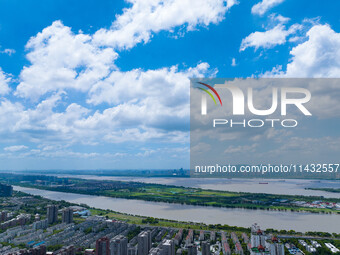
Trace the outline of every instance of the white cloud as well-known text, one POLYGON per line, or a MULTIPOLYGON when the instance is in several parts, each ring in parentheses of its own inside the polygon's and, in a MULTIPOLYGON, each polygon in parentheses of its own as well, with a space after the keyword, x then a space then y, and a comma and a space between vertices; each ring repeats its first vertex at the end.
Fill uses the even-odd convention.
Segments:
POLYGON ((254 152, 256 148, 259 145, 255 144, 251 144, 253 145, 246 145, 234 146, 232 145, 227 148, 224 152, 227 153, 238 153, 243 152, 241 153, 252 151, 250 152, 254 152))
POLYGON ((148 157, 158 152, 156 150, 143 148, 142 151, 142 152, 137 153, 136 156, 141 157, 148 157))
POLYGON ((203 142, 200 142, 196 144, 195 145, 191 144, 191 148, 190 149, 191 153, 200 154, 201 154, 211 151, 211 145, 203 142))
POLYGON ((287 65, 286 72, 281 72, 278 74, 290 77, 332 77, 340 78, 340 34, 331 29, 329 25, 314 25, 307 33, 308 40, 293 48, 290 53, 292 56, 291 62, 287 65))
POLYGON ((302 28, 301 25, 296 24, 292 25, 288 30, 282 23, 275 26, 275 27, 264 32, 254 32, 242 40, 240 48, 240 51, 244 51, 246 48, 250 47, 254 47, 256 51, 259 47, 266 48, 266 49, 271 48, 277 45, 281 45, 285 43, 286 43, 287 37, 292 34, 293 34, 298 30, 302 28))
POLYGON ((270 71, 263 74, 264 77, 287 77, 310 78, 340 78, 340 33, 335 32, 328 24, 322 25, 316 23, 306 34, 307 40, 293 48, 290 52, 292 57, 284 72, 282 65, 277 65, 270 71))
POLYGON ((24 145, 16 145, 14 146, 5 147, 4 149, 5 151, 14 152, 21 151, 27 149, 28 147, 24 145))
MULTIPOLYGON (((303 21, 303 28, 298 36, 292 37, 292 42, 303 41, 289 51, 292 57, 286 67, 279 65, 273 67, 271 71, 268 71, 261 75, 261 77, 279 77, 302 78, 340 78, 340 34, 335 31, 327 24, 323 25, 319 24, 319 18, 314 19, 306 19, 303 21), (301 33, 309 26, 308 23, 313 26, 304 34, 301 33)), ((312 92, 313 98, 317 98, 317 102, 310 104, 309 108, 313 115, 321 119, 338 117, 340 114, 340 105, 338 104, 339 92, 338 85, 335 80, 329 80, 328 86, 319 86, 320 82, 317 81, 308 83, 308 89, 312 92)), ((266 38, 258 32, 252 34, 254 37, 247 37, 242 43, 241 49, 252 46, 256 48, 265 45, 268 47, 273 44, 267 44, 266 38), (259 35, 258 37, 254 35, 259 35)), ((283 44, 286 40, 286 29, 281 34, 281 41, 283 44)), ((284 18, 277 16, 272 16, 281 22, 285 22, 284 18)), ((297 25, 293 25, 288 31, 296 28, 300 29, 302 26, 297 25)), ((284 27, 280 23, 278 26, 284 27)), ((280 35, 277 36, 280 40, 280 35)))
POLYGON ((6 74, 1 68, 0 66, 0 95, 5 95, 9 93, 10 92, 9 83, 11 82, 11 78, 10 75, 6 74))
POLYGON ((143 42, 148 42, 154 33, 164 30, 169 30, 185 25, 187 30, 192 30, 201 25, 207 26, 212 23, 215 24, 223 20, 225 12, 234 5, 237 4, 237 0, 172 0, 168 1, 158 0, 127 0, 132 6, 123 10, 123 14, 118 16, 109 30, 103 28, 95 33, 94 40, 97 44, 109 46, 122 49, 132 47, 138 43, 143 42))
MULTIPOLYGON (((143 90, 143 82, 139 82, 138 89, 132 85, 127 85, 129 88, 124 88, 125 84, 121 84, 128 80, 132 82, 143 80, 148 84, 148 79, 158 76, 160 79, 169 74, 168 78, 173 79, 176 75, 171 76, 172 73, 176 73, 176 67, 145 71, 135 69, 124 73, 118 70, 114 64, 114 60, 119 56, 110 48, 105 48, 93 45, 91 36, 80 33, 75 35, 69 27, 63 25, 60 21, 57 21, 30 39, 26 46, 29 51, 26 58, 30 61, 31 65, 24 67, 20 75, 20 82, 15 92, 15 95, 31 99, 34 101, 38 100, 42 96, 52 92, 66 92, 73 90, 83 92, 85 95, 90 91, 88 103, 98 104, 103 102, 114 103, 119 95, 120 102, 125 102, 126 98, 126 94, 137 95, 143 90), (114 92, 118 92, 122 94, 106 93, 108 88, 112 90, 113 85, 109 83, 115 83, 114 92)), ((155 94, 154 88, 159 92, 158 81, 154 80, 155 84, 148 88, 151 95, 155 94)), ((198 67, 187 71, 188 75, 195 76, 195 69, 204 68, 204 63, 198 67)), ((178 77, 176 82, 185 76, 184 72, 182 77, 178 77)), ((174 82, 174 80, 169 80, 165 82, 174 82)), ((176 90, 171 93, 176 93, 176 90)))
POLYGON ((152 140, 183 143, 188 141, 189 111, 189 77, 196 77, 215 74, 216 70, 210 70, 208 63, 200 63, 196 67, 179 70, 178 66, 153 70, 146 70, 136 69, 126 72, 119 71, 112 62, 117 55, 112 49, 99 48, 93 45, 90 36, 72 33, 70 28, 57 21, 30 39, 27 45, 29 51, 27 58, 32 64, 22 70, 15 95, 31 99, 40 99, 29 104, 14 103, 6 99, 0 101, 0 134, 4 134, 2 140, 25 141, 57 147, 61 144, 68 146, 75 143, 94 145, 102 142, 107 143, 119 143, 133 141, 143 142, 152 140), (74 103, 68 97, 74 89, 88 102, 74 103), (104 104, 109 104, 98 110, 93 105, 104 104))
POLYGON ((289 42, 293 42, 292 43, 300 41, 304 39, 303 37, 299 36, 295 36, 290 38, 289 37, 289 42))
POLYGON ((253 6, 251 10, 252 14, 262 15, 267 12, 267 11, 275 6, 279 5, 281 3, 285 1, 283 0, 262 0, 262 1, 253 6))
POLYGON ((234 58, 232 58, 232 61, 231 66, 235 67, 237 64, 236 63, 236 59, 234 58))
POLYGON ((338 156, 340 152, 340 139, 337 137, 332 137, 328 136, 322 137, 304 137, 292 136, 286 138, 284 143, 280 143, 280 145, 278 148, 267 153, 267 156, 274 158, 276 154, 281 158, 286 158, 293 162, 305 164, 310 162, 310 158, 313 158, 313 161, 317 162, 330 161, 338 156), (322 153, 326 151, 328 153, 322 153))
POLYGON ((115 68, 114 61, 117 55, 111 48, 98 48, 91 43, 92 37, 83 33, 74 34, 69 27, 65 26, 59 21, 55 21, 52 25, 46 28, 35 36, 30 39, 26 46, 29 51, 27 58, 31 64, 23 69, 20 75, 20 83, 17 88, 15 94, 19 96, 33 99, 37 99, 46 93, 53 91, 61 91, 67 88, 85 92, 97 81, 107 76, 111 70, 115 68))
POLYGON ((120 142, 128 140, 133 140, 144 141, 150 139, 162 139, 166 138, 172 141, 177 141, 186 140, 189 117, 189 77, 195 77, 207 75, 215 75, 210 71, 208 63, 202 63, 194 67, 180 72, 176 66, 153 70, 144 71, 137 69, 127 72, 114 72, 106 80, 99 83, 98 86, 94 86, 90 93, 89 103, 98 104, 105 102, 116 106, 104 110, 102 113, 98 112, 87 118, 79 122, 79 125, 96 129, 106 127, 115 127, 115 130, 107 130, 105 137, 108 141, 120 142))
POLYGON ((13 103, 7 99, 4 99, 0 101, 0 135, 1 133, 0 140, 4 141, 9 138, 10 134, 10 133, 15 132, 16 127, 19 120, 23 117, 24 107, 19 103, 13 103))
POLYGON ((111 104, 117 104, 126 102, 137 99, 141 101, 146 100, 158 99, 162 102, 161 105, 168 105, 188 102, 189 90, 189 77, 195 77, 202 76, 211 72, 207 63, 201 63, 194 67, 183 71, 179 71, 177 66, 144 71, 140 69, 136 69, 126 72, 114 71, 104 80, 99 82, 92 87, 89 93, 88 103, 97 104, 105 102, 111 104))
MULTIPOLYGON (((126 72, 121 71, 113 64, 118 55, 111 46, 129 48, 141 41, 147 42, 153 34, 162 30, 170 30, 176 27, 192 30, 201 25, 205 26, 222 21, 225 13, 232 5, 236 4, 236 0, 182 1, 176 0, 164 2, 155 1, 132 1, 132 7, 124 10, 123 14, 119 16, 110 31, 104 31, 108 39, 115 31, 119 31, 116 46, 109 43, 107 48, 97 44, 100 32, 96 33, 94 37, 80 32, 76 33, 59 21, 54 22, 29 40, 26 46, 29 64, 22 69, 14 95, 30 100, 16 103, 6 99, 0 100, 0 128, 1 140, 14 143, 18 141, 36 143, 38 148, 23 152, 23 156, 38 155, 42 156, 57 155, 71 155, 72 151, 64 150, 74 144, 96 145, 110 143, 161 141, 184 144, 188 142, 189 112, 189 77, 215 76, 216 70, 211 70, 207 63, 201 63, 196 66, 182 70, 177 66, 166 67, 153 70, 134 69, 126 72), (82 98, 73 103, 74 92, 82 98)), ((10 76, 2 72, 0 78, 0 90, 2 76, 7 86, 10 81, 10 76)))
POLYGON ((13 53, 14 55, 16 51, 13 49, 5 49, 1 51, 0 52, 0 53, 9 55, 10 57, 13 53))
POLYGON ((188 143, 189 111, 189 77, 201 76, 214 74, 207 63, 202 63, 194 67, 179 71, 177 66, 153 70, 144 71, 137 69, 126 73, 117 71, 113 72, 102 85, 93 87, 89 99, 93 103, 99 104, 104 102, 114 105, 107 108, 93 112, 90 107, 80 105, 76 103, 66 103, 67 95, 63 92, 54 93, 39 103, 27 109, 19 103, 14 104, 7 100, 3 100, 0 105, 0 132, 13 139, 43 144, 42 151, 47 151, 43 148, 59 148, 61 144, 66 147, 75 143, 94 145, 101 143, 112 143, 158 141, 164 141, 178 143, 188 143))

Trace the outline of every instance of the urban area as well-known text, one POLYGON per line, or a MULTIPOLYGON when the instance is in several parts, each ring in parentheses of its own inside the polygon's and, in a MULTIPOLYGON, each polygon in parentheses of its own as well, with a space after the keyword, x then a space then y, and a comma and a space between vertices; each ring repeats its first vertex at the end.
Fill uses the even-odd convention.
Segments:
POLYGON ((217 231, 156 226, 149 224, 137 225, 99 215, 93 215, 89 209, 80 205, 70 205, 65 202, 58 202, 14 191, 11 185, 0 184, 1 203, 0 222, 0 254, 13 255, 19 254, 36 255, 48 254, 69 255, 77 254, 118 255, 217 255, 247 254, 256 255, 268 254, 272 255, 293 254, 339 254, 340 250, 331 242, 324 238, 320 238, 281 236, 265 232, 255 223, 250 227, 249 232, 231 231, 217 231))

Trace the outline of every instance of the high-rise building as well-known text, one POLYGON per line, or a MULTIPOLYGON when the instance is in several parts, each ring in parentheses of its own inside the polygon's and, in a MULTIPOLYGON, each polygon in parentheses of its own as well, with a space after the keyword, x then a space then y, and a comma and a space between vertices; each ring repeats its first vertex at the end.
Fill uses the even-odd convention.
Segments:
POLYGON ((193 242, 193 230, 191 229, 189 229, 188 234, 186 237, 185 241, 185 245, 187 246, 193 242))
POLYGON ((245 244, 249 243, 249 238, 247 234, 246 233, 242 233, 242 236, 244 243, 247 243, 245 244))
POLYGON ((238 243, 239 241, 238 237, 237 236, 234 232, 231 232, 231 238, 234 244, 238 243))
POLYGON ((62 248, 54 253, 56 255, 75 255, 75 247, 72 245, 68 246, 62 248))
POLYGON ((48 222, 46 218, 45 220, 37 221, 33 222, 32 228, 35 230, 42 229, 46 229, 48 226, 48 222))
MULTIPOLYGON (((260 229, 260 226, 255 223, 255 224, 252 225, 251 230, 251 234, 250 243, 247 244, 247 247, 251 254, 251 255, 255 255, 259 254, 260 255, 264 254, 277 255, 283 255, 285 254, 284 249, 284 245, 281 243, 279 243, 279 239, 275 236, 270 235, 266 235, 265 232, 260 229)), ((245 242, 247 238, 244 237, 245 242)))
POLYGON ((149 231, 146 231, 146 232, 148 236, 148 250, 149 252, 152 247, 152 235, 151 231, 147 230, 149 231))
POLYGON ((202 255, 210 255, 210 243, 206 241, 202 241, 201 245, 202 249, 201 251, 202 255))
POLYGON ((216 239, 216 233, 213 231, 211 231, 210 234, 210 239, 211 241, 215 241, 216 239))
POLYGON ((127 251, 128 255, 137 255, 137 251, 136 247, 132 246, 134 247, 128 247, 127 251))
POLYGON ((253 224, 251 228, 251 247, 254 248, 261 247, 265 247, 267 238, 264 233, 257 224, 253 224))
POLYGON ((285 254, 284 249, 284 245, 281 243, 271 243, 270 246, 270 255, 283 255, 285 254))
POLYGON ((199 241, 204 241, 205 237, 204 235, 204 231, 202 230, 201 229, 199 237, 199 241))
POLYGON ((197 255, 197 248, 196 244, 189 244, 187 247, 188 251, 188 255, 197 255))
POLYGON ((127 237, 126 237, 122 235, 118 235, 111 239, 110 244, 110 254, 113 255, 127 255, 127 247, 128 241, 127 237))
POLYGON ((53 223, 57 222, 58 214, 58 207, 55 205, 48 205, 47 208, 47 219, 49 224, 53 224, 53 223))
POLYGON ((194 234, 192 229, 189 229, 188 234, 188 236, 191 242, 195 241, 194 240, 194 234))
POLYGON ((149 252, 151 248, 151 233, 148 231, 144 231, 140 233, 137 238, 138 242, 138 255, 147 255, 149 252))
POLYGON ((243 249, 240 243, 238 242, 236 243, 235 244, 235 253, 238 254, 243 255, 244 254, 243 249))
POLYGON ((46 251, 46 246, 44 245, 40 245, 40 246, 33 248, 33 250, 32 254, 39 255, 45 255, 47 250, 46 251))
POLYGON ((175 245, 179 245, 182 240, 183 234, 183 229, 180 229, 176 235, 175 235, 174 239, 175 245))
POLYGON ((70 208, 66 208, 62 210, 62 222, 68 224, 72 223, 73 221, 73 210, 70 208))
POLYGON ((110 242, 109 238, 105 237, 102 237, 96 241, 96 255, 110 255, 110 242))
POLYGON ((163 254, 166 255, 175 255, 175 245, 174 240, 164 239, 166 240, 163 240, 162 244, 163 254))
POLYGON ((149 255, 164 255, 163 250, 161 247, 154 247, 156 248, 151 248, 149 252, 149 255))
POLYGON ((0 222, 6 221, 7 219, 7 213, 8 215, 7 211, 1 211, 0 214, 0 222))
POLYGON ((227 241, 226 241, 222 243, 222 247, 223 255, 231 255, 231 250, 229 245, 227 241))
POLYGON ((11 185, 1 184, 0 182, 0 197, 5 197, 12 196, 13 191, 13 187, 11 185))
POLYGON ((221 234, 221 242, 223 243, 227 242, 226 233, 222 231, 221 234))
POLYGON ((11 254, 22 255, 44 255, 48 254, 46 252, 46 246, 42 245, 40 245, 40 246, 29 249, 22 249, 15 253, 11 253, 11 254))

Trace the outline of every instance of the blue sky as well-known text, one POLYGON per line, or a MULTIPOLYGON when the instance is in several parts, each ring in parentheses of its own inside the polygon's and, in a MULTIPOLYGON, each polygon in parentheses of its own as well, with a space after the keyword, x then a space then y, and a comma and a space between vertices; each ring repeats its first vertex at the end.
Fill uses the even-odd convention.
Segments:
POLYGON ((114 1, 72 1, 50 0, 18 1, 0 0, 0 169, 133 169, 138 168, 169 169, 189 166, 189 77, 202 77, 206 76, 225 77, 275 76, 286 77, 340 77, 340 47, 339 1, 334 0, 322 1, 265 0, 259 1, 214 0, 200 1, 181 0, 163 1, 154 0, 114 1))

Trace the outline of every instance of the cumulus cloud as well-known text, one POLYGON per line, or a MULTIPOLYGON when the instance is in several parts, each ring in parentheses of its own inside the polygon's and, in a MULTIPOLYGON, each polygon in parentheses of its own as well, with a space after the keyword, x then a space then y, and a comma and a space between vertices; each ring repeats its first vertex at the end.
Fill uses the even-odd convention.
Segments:
POLYGON ((165 30, 171 30, 180 26, 185 26, 187 30, 192 30, 200 25, 207 26, 212 23, 215 24, 223 20, 225 12, 234 5, 237 4, 237 0, 172 0, 168 1, 156 0, 127 0, 132 6, 123 10, 123 14, 119 15, 113 23, 110 29, 100 29, 94 36, 94 42, 101 45, 111 46, 115 48, 124 49, 130 48, 141 42, 145 43, 149 41, 153 34, 165 30))
POLYGON ((334 160, 340 152, 340 148, 339 144, 340 140, 338 137, 332 137, 328 136, 322 137, 311 137, 291 136, 286 138, 285 142, 280 144, 280 145, 277 149, 267 152, 267 157, 272 157, 287 158, 291 162, 303 164, 309 164, 312 157, 314 162, 325 162, 334 160), (326 151, 328 153, 321 153, 326 151))
MULTIPOLYGON (((163 102, 162 104, 167 105, 182 103, 188 101, 189 89, 189 81, 188 77, 198 77, 209 72, 209 63, 201 63, 194 67, 183 71, 179 71, 177 66, 173 66, 168 68, 163 68, 152 70, 143 71, 142 69, 136 69, 126 72, 112 72, 109 77, 94 85, 89 92, 89 96, 88 103, 97 104, 105 102, 111 104, 123 103, 133 99, 144 100, 158 99, 163 102)), ((209 74, 214 74, 210 72, 209 74)))
POLYGON ((13 54, 15 54, 16 51, 13 49, 5 49, 1 51, 0 52, 2 54, 6 54, 10 56, 13 54))
POLYGON ((89 99, 91 105, 82 106, 77 103, 67 103, 67 92, 55 92, 31 108, 27 108, 19 103, 13 103, 8 100, 3 100, 0 105, 0 132, 23 140, 27 139, 31 142, 47 144, 47 149, 49 141, 52 145, 56 143, 67 145, 78 143, 95 145, 101 142, 108 143, 159 141, 163 141, 181 143, 188 142, 189 112, 189 77, 209 75, 214 74, 215 70, 210 70, 208 63, 201 63, 194 67, 179 71, 177 66, 145 71, 138 69, 127 72, 113 72, 103 83, 93 87, 89 99), (91 104, 102 104, 103 102, 112 106, 107 106, 102 110, 93 110, 91 104))
POLYGON ((239 153, 250 152, 254 152, 256 148, 259 145, 255 144, 251 144, 253 145, 246 145, 234 146, 232 145, 227 148, 224 152, 227 153, 239 153))
POLYGON ((273 70, 271 74, 275 76, 296 77, 316 77, 325 78, 327 77, 340 78, 340 33, 335 32, 328 24, 324 25, 315 25, 308 31, 306 35, 308 39, 302 43, 293 48, 290 53, 293 56, 287 66, 286 71, 283 71, 277 68, 273 70))
POLYGON ((10 91, 9 84, 11 81, 11 76, 5 73, 1 68, 0 66, 0 95, 5 95, 9 93, 10 91))
POLYGON ((88 118, 80 122, 81 125, 94 128, 94 129, 113 126, 117 128, 116 130, 108 131, 105 138, 112 141, 137 140, 142 140, 164 138, 171 140, 179 141, 185 137, 188 130, 189 112, 189 77, 200 76, 212 73, 207 63, 202 63, 194 67, 179 71, 177 66, 153 70, 143 71, 139 69, 133 70, 129 72, 113 72, 111 76, 93 88, 90 92, 89 102, 94 104, 107 103, 115 105, 114 107, 108 108, 101 112, 97 112, 88 118))
POLYGON ((266 49, 271 48, 272 48, 277 45, 281 45, 285 43, 286 43, 287 37, 292 34, 294 34, 297 30, 301 29, 301 25, 295 24, 291 26, 287 30, 286 26, 281 23, 277 25, 273 28, 266 31, 262 32, 257 31, 252 33, 241 41, 240 51, 244 51, 245 49, 249 47, 254 47, 256 51, 258 49, 261 47, 266 49))
MULTIPOLYGON (((305 41, 292 48, 290 52, 291 58, 285 69, 280 65, 276 66, 270 71, 265 72, 262 76, 265 77, 272 77, 307 78, 340 78, 340 33, 335 32, 328 24, 324 25, 316 24, 307 31, 305 41)), ((338 99, 340 96, 337 80, 333 79, 329 79, 326 86, 320 86, 320 83, 318 79, 314 79, 308 84, 308 88, 311 92, 314 98, 317 98, 317 103, 311 104, 309 107, 313 114, 314 115, 320 118, 327 118, 340 116, 340 107, 338 103, 338 99)))
MULTIPOLYGON (((181 0, 162 1, 156 0, 132 0, 131 7, 123 10, 109 30, 102 29, 92 35, 74 31, 60 21, 55 21, 36 35, 31 37, 26 46, 28 64, 23 68, 17 80, 18 84, 12 96, 25 99, 15 100, 0 98, 0 127, 1 141, 14 143, 18 141, 38 144, 37 148, 21 152, 21 156, 64 156, 95 157, 100 154, 87 153, 83 155, 73 153, 70 147, 75 144, 98 146, 103 143, 148 142, 152 141, 183 144, 188 143, 189 113, 189 77, 214 76, 217 71, 205 63, 200 63, 196 66, 185 68, 173 66, 149 70, 135 69, 123 72, 114 64, 118 56, 116 49, 128 49, 140 42, 148 42, 154 33, 165 30, 171 32, 176 28, 187 31, 195 29, 199 26, 206 26, 220 22, 228 9, 237 4, 237 0, 201 0, 197 1, 181 0)), ((11 76, 0 71, 0 94, 8 93, 11 76)))
POLYGON ((17 145, 13 146, 5 147, 4 150, 10 152, 15 152, 24 150, 28 148, 27 146, 23 145, 17 145))
POLYGON ((262 15, 264 14, 270 9, 284 2, 284 0, 262 0, 262 1, 253 6, 251 10, 252 14, 262 15))
MULTIPOLYGON (((179 143, 188 142, 189 112, 189 77, 214 76, 217 70, 211 69, 207 63, 201 63, 196 66, 180 70, 178 66, 165 67, 153 70, 134 69, 126 72, 120 71, 113 63, 119 55, 110 47, 98 46, 92 36, 81 32, 75 33, 60 21, 55 21, 36 35, 30 38, 26 46, 29 64, 22 69, 14 95, 31 100, 14 103, 7 99, 0 100, 0 134, 7 134, 2 139, 27 141, 39 144, 44 144, 44 148, 60 148, 62 143, 65 148, 76 143, 91 145, 97 145, 102 142, 111 143, 158 141, 163 141, 179 143), (76 103, 72 101, 75 93, 83 99, 76 103)), ((207 3, 215 12, 199 12, 195 8, 181 22, 176 21, 175 25, 186 24, 191 29, 200 24, 206 25, 217 22, 222 19, 222 14, 236 2, 231 1, 212 1, 207 3), (217 11, 217 6, 222 8, 217 11)), ((140 15, 141 8, 148 3, 144 2, 133 2, 132 9, 125 9, 123 15, 117 18, 117 24, 122 22, 128 15, 134 23, 138 18, 131 17, 140 15)), ((164 15, 165 9, 176 8, 185 8, 185 2, 173 1, 167 3, 165 8, 162 4, 149 3, 156 15, 164 15)), ((9 76, 2 72, 0 77, 6 84, 10 81, 9 76)), ((161 29, 170 29, 171 26, 166 25, 161 29)), ((47 152, 43 148, 39 152, 47 152)), ((33 152, 24 152, 28 155, 33 152)), ((150 29, 154 32, 159 30, 150 29)))
POLYGON ((26 46, 28 51, 27 58, 31 64, 23 69, 20 75, 20 82, 15 93, 18 96, 36 100, 46 93, 53 91, 61 91, 65 89, 74 89, 79 91, 86 92, 94 83, 108 75, 111 70, 115 68, 114 64, 117 54, 110 48, 98 48, 91 43, 92 37, 83 33, 74 34, 69 27, 65 26, 59 21, 55 21, 52 25, 46 28, 35 36, 30 39, 26 46))

